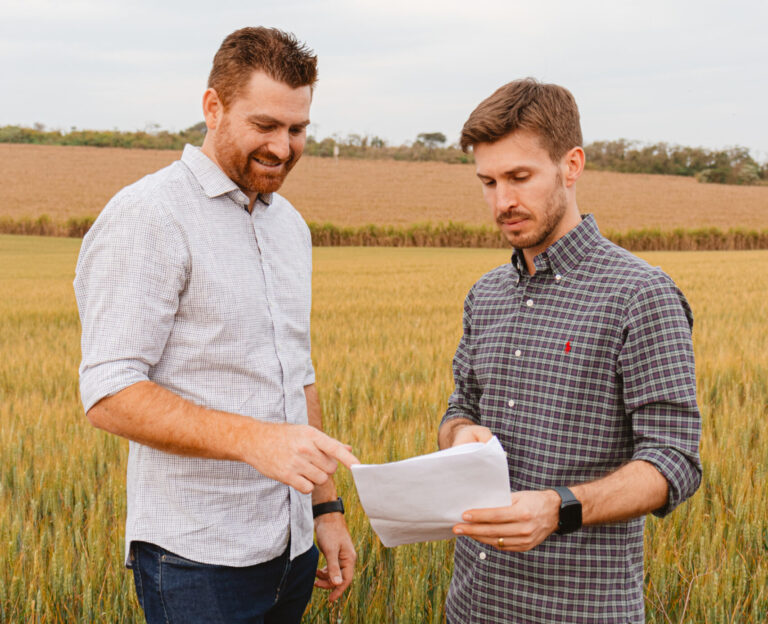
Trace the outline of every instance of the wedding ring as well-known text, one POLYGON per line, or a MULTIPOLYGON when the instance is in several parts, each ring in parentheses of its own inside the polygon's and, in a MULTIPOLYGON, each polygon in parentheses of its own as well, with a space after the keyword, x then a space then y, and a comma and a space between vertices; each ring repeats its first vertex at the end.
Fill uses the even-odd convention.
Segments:
POLYGON ((503 537, 499 537, 497 542, 499 550, 500 549, 504 547, 504 539, 503 537))

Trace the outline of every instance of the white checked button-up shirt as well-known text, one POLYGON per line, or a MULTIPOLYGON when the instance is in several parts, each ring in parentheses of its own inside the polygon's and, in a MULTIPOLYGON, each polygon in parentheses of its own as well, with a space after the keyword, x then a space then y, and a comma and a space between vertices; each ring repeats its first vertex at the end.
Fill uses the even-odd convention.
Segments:
MULTIPOLYGON (((201 406, 249 416, 263 421, 307 424, 304 386, 315 382, 310 355, 311 239, 306 223, 288 201, 276 194, 260 196, 249 215, 247 196, 198 148, 186 146, 181 160, 123 189, 109 202, 83 241, 76 272, 75 289, 82 326, 81 396, 86 411, 101 399, 140 381, 150 380, 201 406)), ((176 456, 131 441, 128 463, 126 545, 135 540, 148 541, 197 562, 235 566, 253 565, 278 557, 291 542, 291 559, 311 548, 313 535, 310 497, 264 476, 245 463, 176 456)))

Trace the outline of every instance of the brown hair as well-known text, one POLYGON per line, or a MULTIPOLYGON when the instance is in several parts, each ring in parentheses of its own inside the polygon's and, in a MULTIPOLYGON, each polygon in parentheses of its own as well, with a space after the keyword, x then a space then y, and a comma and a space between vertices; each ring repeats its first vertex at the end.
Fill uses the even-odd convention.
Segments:
POLYGON ((542 145, 555 163, 571 149, 583 143, 578 107, 572 94, 565 88, 557 85, 541 83, 531 77, 513 81, 501 87, 480 103, 470 115, 463 127, 460 140, 461 149, 467 153, 468 148, 480 143, 492 143, 519 129, 531 131, 538 135, 542 145))
POLYGON ((237 97, 241 88, 246 84, 254 71, 262 71, 273 79, 284 83, 293 88, 305 86, 313 87, 317 80, 317 56, 304 44, 299 42, 294 35, 275 28, 257 27, 246 27, 233 32, 225 38, 215 56, 208 80, 208 87, 215 89, 225 107, 237 97))

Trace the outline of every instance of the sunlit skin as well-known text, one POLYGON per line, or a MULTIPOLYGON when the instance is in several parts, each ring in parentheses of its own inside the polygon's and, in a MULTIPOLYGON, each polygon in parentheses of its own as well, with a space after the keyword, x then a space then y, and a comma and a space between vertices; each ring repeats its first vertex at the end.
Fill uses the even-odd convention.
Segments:
POLYGON ((263 72, 255 71, 236 97, 225 106, 215 89, 208 88, 203 95, 203 110, 208 131, 201 150, 222 169, 251 200, 251 208, 258 194, 277 191, 302 154, 306 143, 306 129, 310 122, 309 116, 312 94, 311 86, 293 87, 273 79, 263 72))
MULTIPOLYGON (((522 249, 529 273, 535 274, 533 259, 579 224, 581 217, 576 202, 575 185, 584 168, 584 153, 581 147, 573 147, 560 159, 554 162, 533 132, 518 130, 493 143, 484 143, 473 146, 477 175, 483 185, 483 194, 493 218, 508 241, 515 247, 522 249)), ((505 507, 467 510, 463 515, 463 522, 453 527, 455 534, 470 537, 483 544, 507 551, 526 551, 536 547, 558 528, 560 497, 552 490, 512 492, 510 505, 505 507)), ((641 460, 629 462, 604 478, 570 487, 582 506, 583 525, 617 522, 642 515, 661 507, 667 502, 668 482, 653 465, 641 460)), ((446 422, 439 428, 438 439, 440 449, 475 442, 487 442, 493 435, 491 430, 468 419, 457 418, 446 422)))
POLYGON ((529 272, 533 273, 533 258, 580 223, 581 219, 576 201, 575 184, 584 169, 584 153, 581 147, 572 148, 558 161, 554 162, 536 134, 525 130, 518 130, 492 143, 481 143, 474 147, 477 175, 483 186, 483 195, 494 220, 507 240, 515 247, 522 248, 529 272))

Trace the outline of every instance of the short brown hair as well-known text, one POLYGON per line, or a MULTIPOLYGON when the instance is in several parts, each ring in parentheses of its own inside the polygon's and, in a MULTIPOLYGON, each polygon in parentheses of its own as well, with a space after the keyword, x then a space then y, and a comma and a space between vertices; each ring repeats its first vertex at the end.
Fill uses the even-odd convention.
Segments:
POLYGON ((571 149, 583 143, 578 107, 572 94, 565 88, 557 85, 541 83, 531 77, 513 81, 501 87, 480 103, 470 115, 463 127, 460 140, 461 149, 466 152, 469 148, 481 143, 492 143, 519 129, 532 131, 537 134, 552 160, 556 162, 571 149))
POLYGON ((317 56, 304 44, 299 42, 294 35, 275 28, 257 27, 246 27, 233 32, 225 38, 215 56, 208 80, 208 87, 215 89, 225 107, 236 98, 240 90, 248 81, 254 71, 262 71, 273 79, 284 83, 293 88, 305 86, 313 87, 317 80, 317 56))

